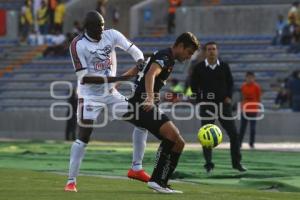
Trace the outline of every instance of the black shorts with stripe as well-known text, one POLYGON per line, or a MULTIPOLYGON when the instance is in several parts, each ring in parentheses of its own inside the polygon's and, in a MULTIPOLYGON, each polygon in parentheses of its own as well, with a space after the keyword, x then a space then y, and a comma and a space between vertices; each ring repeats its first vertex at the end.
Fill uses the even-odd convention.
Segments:
POLYGON ((160 135, 159 130, 161 126, 170 120, 167 115, 163 113, 159 110, 157 106, 148 112, 144 111, 142 106, 134 106, 133 112, 129 112, 124 115, 125 121, 127 121, 133 124, 138 127, 141 127, 146 129, 159 139, 163 139, 160 135))

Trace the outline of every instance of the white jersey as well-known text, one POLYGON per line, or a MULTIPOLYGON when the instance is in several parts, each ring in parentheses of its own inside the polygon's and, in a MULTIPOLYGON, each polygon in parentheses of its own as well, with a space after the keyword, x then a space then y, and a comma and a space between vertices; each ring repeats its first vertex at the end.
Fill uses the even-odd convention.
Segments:
POLYGON ((131 42, 122 34, 113 29, 103 31, 101 36, 101 40, 98 42, 89 37, 86 33, 78 36, 74 38, 70 46, 70 52, 74 68, 75 68, 78 79, 78 98, 96 98, 103 95, 104 91, 108 91, 114 84, 82 84, 81 81, 82 77, 87 76, 99 76, 103 77, 112 76, 116 76, 117 64, 115 48, 118 47, 129 53, 133 58, 136 62, 140 59, 144 59, 143 53, 131 42))

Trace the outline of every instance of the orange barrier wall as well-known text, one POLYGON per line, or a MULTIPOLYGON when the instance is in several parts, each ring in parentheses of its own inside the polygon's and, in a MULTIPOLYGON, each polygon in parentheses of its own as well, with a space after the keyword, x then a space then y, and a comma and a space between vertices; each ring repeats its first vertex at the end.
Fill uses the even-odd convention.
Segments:
POLYGON ((2 36, 6 35, 6 10, 1 10, 0 8, 0 36, 2 36))

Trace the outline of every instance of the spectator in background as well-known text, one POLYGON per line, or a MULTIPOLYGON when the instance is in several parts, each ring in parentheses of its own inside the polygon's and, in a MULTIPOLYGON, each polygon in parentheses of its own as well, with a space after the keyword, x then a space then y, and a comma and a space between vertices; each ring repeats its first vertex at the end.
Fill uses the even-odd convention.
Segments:
POLYGON ((72 32, 74 36, 76 36, 81 33, 83 33, 83 29, 80 24, 79 21, 75 20, 77 21, 74 21, 73 25, 73 29, 72 32))
MULTIPOLYGON (((195 103, 192 98, 193 94, 191 87, 191 81, 192 73, 194 69, 195 63, 194 64, 190 64, 188 71, 188 74, 185 80, 184 85, 184 94, 186 98, 185 100, 186 100, 192 103, 195 103)), ((192 63, 194 62, 192 61, 191 61, 192 63)), ((191 60, 193 57, 192 55, 192 57, 191 60)))
POLYGON ((175 27, 176 26, 175 21, 175 16, 177 7, 181 6, 182 1, 180 0, 167 0, 169 1, 168 16, 168 33, 170 34, 174 33, 175 27))
POLYGON ((288 88, 291 96, 291 100, 292 110, 296 112, 300 112, 300 70, 296 70, 298 71, 294 71, 293 74, 292 78, 288 81, 288 88))
POLYGON ((48 34, 49 20, 49 14, 47 5, 45 0, 43 0, 42 2, 41 0, 41 5, 39 9, 37 11, 37 19, 39 30, 39 32, 43 35, 44 35, 48 34))
POLYGON ((31 46, 35 46, 38 45, 38 35, 34 29, 32 27, 30 31, 30 32, 27 37, 27 44, 31 46))
POLYGON ((292 36, 291 44, 288 50, 289 53, 299 53, 300 51, 300 26, 296 26, 292 36))
POLYGON ((258 104, 260 103, 261 97, 261 89, 259 85, 255 80, 255 76, 253 72, 247 72, 246 75, 246 81, 242 84, 241 88, 242 100, 242 106, 240 133, 240 146, 242 146, 242 144, 245 132, 247 127, 248 121, 250 122, 250 135, 249 144, 250 148, 254 148, 256 129, 256 117, 259 110, 258 104))
POLYGON ((21 9, 21 17, 20 21, 21 25, 21 40, 22 42, 26 41, 27 38, 32 28, 33 24, 32 4, 32 1, 30 0, 26 0, 24 4, 21 9))
POLYGON ((300 21, 299 18, 300 20, 299 11, 299 3, 300 2, 296 1, 292 3, 292 6, 288 12, 288 23, 290 24, 292 23, 292 19, 294 18, 296 22, 297 25, 300 25, 300 21))
POLYGON ((106 13, 106 8, 107 0, 98 0, 96 10, 97 11, 104 17, 105 17, 106 13))
MULTIPOLYGON (((218 119, 222 126, 226 131, 230 139, 230 144, 232 167, 238 171, 243 172, 247 170, 241 163, 241 159, 240 144, 234 118, 232 114, 232 104, 233 80, 230 68, 228 64, 219 60, 218 55, 218 47, 216 42, 207 42, 204 47, 206 55, 206 59, 194 66, 191 79, 191 88, 193 93, 197 95, 197 103, 202 103, 200 107, 201 125, 212 124, 218 119)), ((212 161, 212 149, 206 148, 203 147, 203 152, 206 163, 204 167, 209 174, 214 168, 214 164, 212 161)))
POLYGON ((118 7, 113 7, 112 12, 112 21, 114 26, 117 26, 119 22, 120 16, 120 15, 118 7))
POLYGON ((65 13, 65 5, 61 0, 57 0, 57 4, 58 3, 55 9, 54 18, 54 22, 55 30, 60 31, 62 34, 63 30, 63 26, 65 13))
POLYGON ((50 31, 54 31, 55 27, 54 26, 54 16, 55 10, 57 6, 57 0, 48 0, 48 4, 49 20, 49 29, 50 31))
POLYGON ((285 26, 283 30, 281 42, 282 45, 290 45, 292 41, 293 35, 296 28, 297 26, 298 28, 297 22, 296 24, 296 19, 294 15, 293 14, 290 18, 290 23, 285 26))
POLYGON ((276 24, 276 34, 274 38, 273 39, 272 44, 274 45, 278 45, 282 44, 282 36, 284 28, 287 24, 284 20, 284 19, 283 15, 278 15, 278 20, 276 24))
POLYGON ((57 30, 55 34, 51 39, 52 45, 48 46, 46 50, 42 53, 44 57, 49 56, 65 56, 69 53, 68 48, 70 43, 73 38, 72 34, 68 32, 66 36, 58 31, 57 30))
POLYGON ((295 74, 296 72, 294 71, 287 77, 282 81, 283 80, 279 80, 280 86, 278 93, 275 100, 275 108, 291 108, 292 105, 291 100, 291 96, 289 88, 289 84, 291 80, 293 80, 296 75, 295 74))
POLYGON ((280 88, 277 95, 275 99, 275 108, 285 108, 289 107, 290 103, 289 102, 289 95, 288 90, 284 87, 280 87, 280 88))
POLYGON ((72 109, 68 109, 67 114, 67 116, 71 116, 69 120, 67 120, 66 128, 65 133, 65 139, 68 141, 74 141, 76 138, 77 120, 76 116, 77 106, 77 99, 78 101, 77 95, 76 88, 73 88, 71 96, 68 100, 68 103, 71 105, 72 109))
POLYGON ((172 80, 171 78, 171 82, 170 91, 172 95, 169 97, 172 97, 165 100, 175 103, 181 101, 181 97, 183 97, 179 94, 183 94, 184 90, 184 88, 177 79, 173 78, 172 80))

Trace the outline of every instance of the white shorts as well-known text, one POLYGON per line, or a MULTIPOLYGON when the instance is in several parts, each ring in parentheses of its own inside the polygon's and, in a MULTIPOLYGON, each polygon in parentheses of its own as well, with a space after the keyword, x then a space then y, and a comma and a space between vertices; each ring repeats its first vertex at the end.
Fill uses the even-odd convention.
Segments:
POLYGON ((124 114, 128 111, 128 103, 125 97, 118 92, 117 90, 113 90, 111 94, 97 98, 80 98, 78 102, 77 115, 77 120, 79 123, 81 119, 90 120, 96 120, 101 113, 103 117, 102 121, 104 120, 108 120, 121 119, 124 114))

